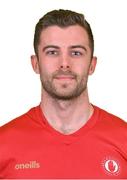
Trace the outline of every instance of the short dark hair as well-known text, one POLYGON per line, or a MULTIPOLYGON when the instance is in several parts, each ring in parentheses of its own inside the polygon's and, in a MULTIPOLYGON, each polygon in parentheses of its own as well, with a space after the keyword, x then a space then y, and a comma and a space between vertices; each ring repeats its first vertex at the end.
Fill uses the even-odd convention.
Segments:
POLYGON ((56 25, 62 28, 74 25, 79 25, 83 27, 86 31, 88 35, 89 40, 89 44, 91 49, 92 56, 93 56, 94 46, 94 41, 93 34, 91 28, 89 24, 86 20, 83 14, 80 14, 76 12, 68 10, 58 9, 60 10, 55 10, 51 11, 46 14, 40 19, 36 25, 35 29, 34 40, 34 46, 35 54, 38 55, 38 46, 40 41, 40 37, 42 30, 46 29, 46 28, 51 26, 56 25))

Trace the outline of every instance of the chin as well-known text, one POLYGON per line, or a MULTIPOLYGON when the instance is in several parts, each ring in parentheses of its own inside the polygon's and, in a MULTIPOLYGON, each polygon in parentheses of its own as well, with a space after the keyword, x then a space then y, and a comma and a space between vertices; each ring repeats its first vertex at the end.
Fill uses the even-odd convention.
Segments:
POLYGON ((70 92, 70 93, 65 92, 63 93, 53 93, 52 96, 53 97, 56 99, 61 100, 71 100, 76 98, 81 95, 79 94, 74 92, 70 92))

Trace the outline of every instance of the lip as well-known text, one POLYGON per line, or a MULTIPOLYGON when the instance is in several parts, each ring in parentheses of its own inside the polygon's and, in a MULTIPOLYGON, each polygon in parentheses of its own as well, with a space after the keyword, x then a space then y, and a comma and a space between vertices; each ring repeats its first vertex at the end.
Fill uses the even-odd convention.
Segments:
POLYGON ((55 79, 62 80, 69 80, 76 79, 72 76, 58 76, 56 77, 55 78, 55 79))

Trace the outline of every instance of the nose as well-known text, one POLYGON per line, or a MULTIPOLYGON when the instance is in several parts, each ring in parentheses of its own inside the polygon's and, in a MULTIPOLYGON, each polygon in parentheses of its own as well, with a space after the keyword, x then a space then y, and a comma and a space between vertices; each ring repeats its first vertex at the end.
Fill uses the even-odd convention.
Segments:
POLYGON ((64 55, 64 56, 61 57, 60 62, 60 67, 63 71, 64 70, 70 69, 70 58, 69 57, 64 55))

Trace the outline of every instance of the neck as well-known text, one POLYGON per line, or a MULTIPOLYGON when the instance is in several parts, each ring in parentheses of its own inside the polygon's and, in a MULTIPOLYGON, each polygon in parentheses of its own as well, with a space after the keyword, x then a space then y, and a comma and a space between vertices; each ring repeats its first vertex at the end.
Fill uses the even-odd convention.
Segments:
POLYGON ((42 93, 42 95, 41 108, 47 120, 52 127, 58 131, 64 134, 70 134, 77 131, 79 129, 86 123, 92 114, 93 112, 93 108, 89 102, 89 100, 87 90, 84 92, 78 97, 74 99, 70 100, 61 100, 55 99, 50 96, 45 92, 42 93))

